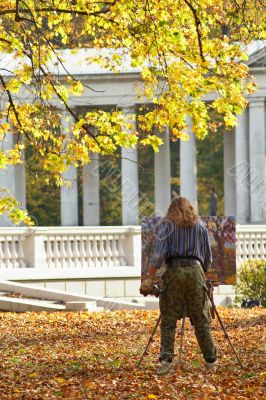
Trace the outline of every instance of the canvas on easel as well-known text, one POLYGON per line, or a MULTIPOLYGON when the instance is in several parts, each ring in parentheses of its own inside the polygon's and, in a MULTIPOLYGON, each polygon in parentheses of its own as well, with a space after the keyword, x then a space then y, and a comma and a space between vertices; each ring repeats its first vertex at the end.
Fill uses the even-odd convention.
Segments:
MULTIPOLYGON (((207 227, 212 253, 213 261, 211 267, 206 275, 206 278, 211 280, 217 284, 232 285, 236 283, 236 228, 235 217, 215 216, 209 216, 207 217, 200 217, 207 227)), ((142 228, 141 232, 142 244, 142 256, 141 273, 143 277, 146 274, 148 269, 150 259, 153 253, 156 234, 162 218, 158 217, 144 217, 142 220, 142 228)), ((157 273, 156 276, 158 284, 166 266, 164 263, 157 273)))

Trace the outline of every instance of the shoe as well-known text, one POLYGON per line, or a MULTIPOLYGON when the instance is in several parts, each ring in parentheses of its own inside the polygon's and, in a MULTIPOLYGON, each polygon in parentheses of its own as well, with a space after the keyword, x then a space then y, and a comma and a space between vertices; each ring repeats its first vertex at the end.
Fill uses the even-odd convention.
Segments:
POLYGON ((205 361, 205 365, 207 370, 209 371, 213 371, 215 372, 217 368, 218 364, 218 360, 216 359, 215 361, 211 362, 209 362, 205 361))
POLYGON ((159 370, 158 371, 158 375, 165 375, 169 373, 173 370, 174 364, 173 360, 172 362, 168 362, 163 360, 164 361, 161 361, 159 370))

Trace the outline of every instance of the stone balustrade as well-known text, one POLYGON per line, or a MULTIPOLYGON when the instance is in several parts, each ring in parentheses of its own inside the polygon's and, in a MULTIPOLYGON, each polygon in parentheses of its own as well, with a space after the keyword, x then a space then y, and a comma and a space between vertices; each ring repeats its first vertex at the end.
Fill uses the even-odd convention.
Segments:
MULTIPOLYGON (((122 226, 100 227, 60 227, 14 228, 1 228, 0 233, 0 267, 2 280, 58 279, 67 278, 77 279, 84 278, 113 278, 132 277, 136 278, 140 276, 141 252, 141 226, 122 226)), ((237 225, 237 265, 249 258, 266 258, 266 225, 237 225)))
POLYGON ((24 228, 4 228, 0 230, 0 266, 2 279, 49 279, 70 278, 88 278, 105 277, 140 276, 140 266, 141 256, 140 252, 141 244, 140 227, 132 227, 126 226, 120 227, 114 226, 112 227, 41 227, 28 229, 24 228))
POLYGON ((7 270, 26 267, 24 251, 23 246, 23 236, 19 230, 13 228, 11 229, 5 229, 0 231, 0 270, 7 270))
POLYGON ((237 259, 237 263, 238 265, 248 259, 266 259, 266 225, 237 225, 237 247, 236 251, 237 259))

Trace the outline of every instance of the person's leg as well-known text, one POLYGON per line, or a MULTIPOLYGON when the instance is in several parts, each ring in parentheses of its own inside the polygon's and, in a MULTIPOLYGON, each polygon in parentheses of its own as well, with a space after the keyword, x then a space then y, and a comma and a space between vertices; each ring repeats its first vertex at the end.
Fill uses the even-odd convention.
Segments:
POLYGON ((195 333, 202 353, 205 360, 210 363, 214 362, 216 359, 216 349, 211 335, 210 324, 210 316, 206 285, 204 273, 201 267, 197 266, 188 268, 190 275, 188 279, 187 286, 187 293, 186 295, 189 315, 191 319, 195 329, 195 333))
POLYGON ((184 271, 180 268, 172 268, 167 270, 164 276, 160 298, 161 326, 161 338, 160 361, 172 362, 174 355, 174 348, 177 318, 178 319, 182 318, 185 290, 185 276, 184 271))

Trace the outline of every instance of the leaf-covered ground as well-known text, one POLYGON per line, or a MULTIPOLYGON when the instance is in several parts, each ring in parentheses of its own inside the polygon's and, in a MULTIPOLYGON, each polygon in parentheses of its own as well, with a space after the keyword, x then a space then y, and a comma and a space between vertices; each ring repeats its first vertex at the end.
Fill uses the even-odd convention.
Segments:
MULTIPOLYGON (((229 334, 245 366, 244 370, 240 369, 217 320, 213 321, 213 335, 219 351, 220 366, 216 373, 206 373, 191 326, 187 319, 184 346, 184 371, 177 370, 170 376, 159 377, 156 373, 158 365, 157 357, 159 346, 159 331, 149 353, 145 358, 141 369, 136 368, 136 364, 158 316, 158 312, 138 312, 68 313, 27 313, 23 314, 7 313, 0 314, 1 355, 0 372, 0 399, 19 399, 23 400, 54 399, 125 400, 134 399, 143 400, 194 399, 198 400, 213 399, 238 399, 265 399, 265 327, 266 317, 265 310, 257 308, 252 310, 228 309, 220 309, 219 311, 229 334)), ((178 349, 179 332, 177 333, 176 353, 178 349)))

